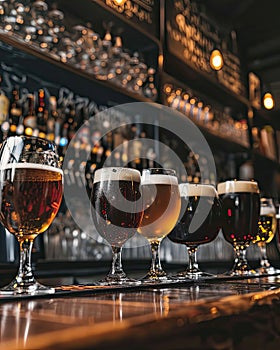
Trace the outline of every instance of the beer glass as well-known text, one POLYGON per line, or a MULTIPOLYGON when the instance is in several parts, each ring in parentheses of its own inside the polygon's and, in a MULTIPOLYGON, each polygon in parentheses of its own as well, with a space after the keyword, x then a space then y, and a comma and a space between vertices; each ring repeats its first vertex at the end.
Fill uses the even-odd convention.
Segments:
POLYGON ((146 277, 143 278, 142 282, 165 282, 169 280, 168 276, 161 266, 160 259, 160 244, 163 238, 169 234, 176 224, 180 213, 181 204, 177 178, 174 170, 170 169, 156 168, 143 170, 141 181, 141 190, 144 213, 143 218, 139 227, 138 232, 146 238, 150 243, 152 254, 152 260, 151 267, 146 277))
POLYGON ((209 273, 203 272, 199 269, 197 261, 196 254, 199 245, 209 243, 215 239, 218 234, 220 227, 220 203, 216 189, 210 185, 184 183, 179 185, 179 190, 181 198, 181 207, 180 220, 168 236, 169 239, 175 243, 183 244, 187 247, 189 258, 189 263, 187 269, 183 272, 178 273, 176 276, 179 280, 189 279, 197 279, 203 277, 212 277, 213 275, 209 273))
POLYGON ((55 145, 49 141, 34 137, 18 136, 8 138, 3 144, 0 153, 0 183, 1 187, 0 196, 0 221, 7 230, 17 238, 20 246, 20 263, 17 275, 13 281, 7 286, 0 290, 0 294, 38 294, 53 293, 54 289, 39 284, 34 278, 31 265, 31 255, 33 242, 36 237, 47 229, 55 217, 59 209, 62 197, 63 189, 63 174, 60 168, 60 162, 55 145))
POLYGON ((260 274, 274 274, 280 272, 271 266, 269 261, 267 257, 266 248, 266 244, 271 242, 276 232, 277 224, 276 213, 276 209, 271 198, 261 198, 260 200, 261 206, 260 211, 260 215, 258 223, 258 233, 255 240, 253 242, 259 246, 261 254, 260 267, 256 271, 260 274))
POLYGON ((94 182, 91 196, 92 212, 93 221, 99 234, 109 243, 112 249, 113 257, 111 270, 105 279, 98 283, 104 285, 134 284, 138 282, 128 278, 123 270, 121 260, 121 255, 122 247, 126 241, 132 237, 136 232, 141 220, 143 214, 141 202, 140 188, 140 172, 134 169, 118 167, 109 167, 96 170, 94 176, 94 182))
POLYGON ((224 237, 233 247, 236 255, 236 257, 233 269, 229 273, 229 275, 236 276, 244 276, 256 273, 248 264, 246 257, 246 249, 253 240, 256 239, 258 232, 258 222, 260 211, 260 198, 258 184, 252 181, 227 181, 222 183, 218 184, 218 193, 220 197, 222 209, 221 212, 221 217, 222 229, 224 237))

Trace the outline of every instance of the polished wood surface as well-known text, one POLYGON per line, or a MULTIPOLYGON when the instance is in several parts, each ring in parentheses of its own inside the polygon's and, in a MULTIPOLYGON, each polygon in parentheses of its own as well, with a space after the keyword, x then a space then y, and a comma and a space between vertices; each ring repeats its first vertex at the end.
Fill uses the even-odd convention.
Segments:
MULTIPOLYGON (((243 316, 247 317, 258 308, 259 312, 257 317, 253 315, 253 320, 264 316, 263 309, 267 315, 272 312, 273 317, 280 317, 280 281, 280 277, 270 277, 228 281, 219 281, 183 284, 132 290, 128 289, 106 291, 96 294, 94 288, 82 287, 77 288, 73 287, 74 293, 67 296, 57 295, 45 298, 33 298, 1 301, 0 308, 0 322, 1 326, 0 335, 0 349, 106 349, 113 348, 156 349, 158 344, 163 349, 201 349, 220 348, 211 345, 210 342, 219 342, 210 331, 214 326, 216 322, 221 322, 220 328, 228 326, 236 320, 238 325, 242 320, 243 316), (207 323, 207 333, 197 331, 207 323), (223 318, 230 318, 227 323, 223 323, 223 318)), ((242 340, 239 345, 255 337, 251 330, 245 332, 247 326, 242 326, 243 331, 238 338, 242 340)), ((280 330, 278 325, 278 338, 269 337, 272 346, 267 349, 277 349, 280 344, 280 330)), ((233 336, 228 336, 226 341, 233 342, 233 336)), ((244 349, 235 345, 234 349, 244 349)), ((228 346, 220 349, 232 349, 228 346)), ((221 336, 226 332, 221 331, 221 336)))

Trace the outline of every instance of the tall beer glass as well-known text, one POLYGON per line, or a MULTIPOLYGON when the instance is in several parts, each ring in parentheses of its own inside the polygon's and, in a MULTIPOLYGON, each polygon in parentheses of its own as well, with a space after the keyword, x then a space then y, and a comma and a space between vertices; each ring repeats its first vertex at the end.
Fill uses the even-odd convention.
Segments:
POLYGON ((210 185, 184 183, 179 185, 179 189, 181 198, 181 207, 180 220, 168 236, 169 239, 175 243, 183 244, 187 246, 189 258, 189 263, 187 269, 183 272, 178 273, 176 276, 179 280, 190 279, 197 279, 203 277, 211 277, 211 274, 204 272, 199 269, 196 257, 196 253, 199 245, 209 243, 215 239, 218 234, 220 227, 220 203, 216 189, 210 185))
POLYGON ((255 243, 259 246, 261 254, 260 267, 256 270, 260 275, 265 274, 274 274, 280 271, 272 267, 267 257, 266 244, 271 242, 276 232, 277 226, 276 209, 271 198, 261 198, 260 200, 261 204, 260 215, 258 223, 258 233, 253 243, 255 243))
POLYGON ((31 254, 34 239, 48 228, 57 214, 61 202, 63 190, 63 175, 60 165, 59 159, 55 145, 49 141, 33 137, 10 137, 3 144, 0 153, 0 159, 1 163, 0 172, 0 220, 4 227, 17 238, 20 246, 20 266, 16 277, 11 283, 0 291, 1 294, 36 294, 53 293, 54 289, 41 285, 36 281, 32 272, 31 263, 31 254))
POLYGON ((128 278, 123 270, 121 260, 121 255, 122 247, 126 241, 132 237, 136 232, 141 220, 143 214, 140 191, 140 172, 134 169, 115 167, 109 167, 96 170, 94 177, 94 183, 91 197, 93 221, 99 234, 111 245, 113 257, 111 270, 105 279, 99 282, 99 284, 109 285, 128 284, 135 284, 137 281, 128 278))
POLYGON ((150 244, 152 253, 152 262, 150 270, 147 275, 142 281, 145 282, 154 282, 167 281, 168 279, 166 272, 161 267, 159 250, 162 239, 167 236, 176 224, 180 213, 181 204, 177 178, 174 170, 170 169, 154 168, 143 170, 141 181, 142 203, 143 201, 144 214, 138 232, 146 238, 147 238, 150 244))
POLYGON ((235 251, 236 257, 233 269, 229 274, 235 276, 244 276, 256 273, 248 264, 246 257, 246 249, 253 240, 256 239, 258 232, 258 222, 260 211, 260 198, 258 184, 252 181, 227 181, 222 183, 218 184, 218 193, 221 200, 222 208, 221 217, 222 229, 224 237, 233 247, 235 251))

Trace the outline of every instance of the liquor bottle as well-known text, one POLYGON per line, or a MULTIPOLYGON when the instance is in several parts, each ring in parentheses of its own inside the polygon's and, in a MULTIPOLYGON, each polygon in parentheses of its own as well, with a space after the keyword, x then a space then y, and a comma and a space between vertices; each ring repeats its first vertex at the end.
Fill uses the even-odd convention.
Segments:
POLYGON ((39 133, 37 127, 37 119, 35 111, 35 103, 34 94, 28 94, 27 98, 27 102, 26 111, 24 116, 24 120, 23 122, 25 129, 24 131, 25 135, 30 136, 38 136, 39 133))
POLYGON ((130 162, 131 167, 138 169, 141 163, 142 153, 142 144, 140 140, 139 139, 139 128, 136 124, 132 124, 130 130, 130 138, 132 142, 130 147, 129 148, 129 153, 128 157, 131 161, 130 162))
POLYGON ((143 92, 144 96, 153 100, 156 100, 158 95, 157 90, 155 84, 155 75, 156 71, 155 69, 150 67, 148 70, 148 76, 144 87, 143 88, 143 92))
POLYGON ((9 106, 10 102, 8 98, 4 93, 4 92, 0 90, 0 123, 1 127, 0 132, 0 142, 5 138, 7 137, 7 134, 9 130, 9 106))
POLYGON ((76 118, 76 112, 74 102, 71 102, 67 107, 65 113, 65 124, 67 124, 67 128, 68 132, 67 134, 68 142, 69 143, 73 137, 76 131, 76 125, 77 127, 76 118))
POLYGON ((56 97, 54 96, 50 96, 49 101, 49 109, 50 111, 49 116, 46 123, 46 138, 50 141, 54 141, 55 139, 55 125, 58 119, 57 102, 56 97))
POLYGON ((20 100, 19 91, 18 87, 14 87, 14 89, 12 91, 12 95, 10 104, 9 117, 10 128, 9 132, 9 136, 15 136, 16 134, 17 127, 19 124, 20 118, 22 114, 22 107, 19 100, 20 100))
POLYGON ((45 94, 45 93, 44 89, 39 89, 38 94, 38 100, 36 112, 37 118, 37 127, 39 132, 38 136, 42 138, 46 138, 47 128, 48 111, 46 107, 45 94))

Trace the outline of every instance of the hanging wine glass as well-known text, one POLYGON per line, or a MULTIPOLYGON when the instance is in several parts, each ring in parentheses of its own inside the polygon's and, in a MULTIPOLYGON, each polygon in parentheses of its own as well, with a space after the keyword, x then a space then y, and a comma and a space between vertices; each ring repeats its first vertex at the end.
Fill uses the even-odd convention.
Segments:
POLYGON ((112 36, 110 30, 111 30, 111 26, 109 23, 107 27, 106 33, 103 39, 100 43, 100 50, 98 51, 97 58, 93 61, 92 66, 92 72, 98 80, 108 80, 109 69, 109 63, 111 55, 110 54, 111 49, 112 45, 112 36))
POLYGON ((143 88, 143 92, 144 96, 153 100, 156 100, 158 94, 157 91, 155 84, 155 75, 156 71, 154 68, 150 68, 149 67, 148 72, 147 80, 144 87, 143 88))
POLYGON ((60 38, 62 37, 65 30, 64 19, 64 13, 61 11, 57 9, 52 9, 48 14, 48 26, 49 28, 48 33, 55 38, 60 38))

